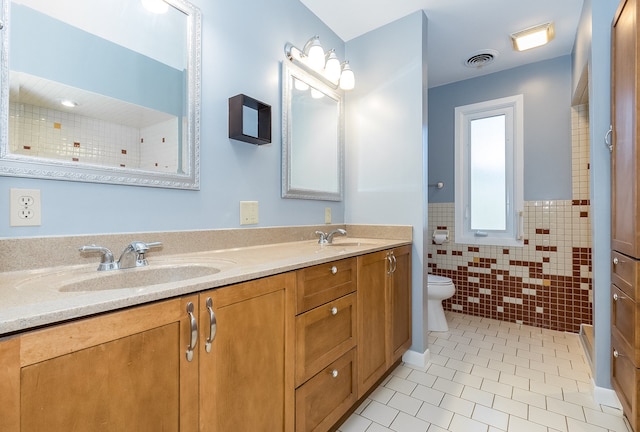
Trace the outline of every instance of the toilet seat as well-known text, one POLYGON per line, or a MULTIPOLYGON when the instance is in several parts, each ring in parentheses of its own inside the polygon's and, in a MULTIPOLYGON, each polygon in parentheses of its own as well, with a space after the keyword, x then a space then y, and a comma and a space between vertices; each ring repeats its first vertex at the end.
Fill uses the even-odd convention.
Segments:
POLYGON ((451 278, 436 275, 428 274, 428 282, 427 280, 428 285, 448 285, 452 283, 452 282, 451 278))

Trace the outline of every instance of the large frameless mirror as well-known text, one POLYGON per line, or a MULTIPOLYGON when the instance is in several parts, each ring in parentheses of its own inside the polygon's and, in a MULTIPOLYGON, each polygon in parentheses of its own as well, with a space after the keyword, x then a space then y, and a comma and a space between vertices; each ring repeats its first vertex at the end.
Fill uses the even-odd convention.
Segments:
POLYGON ((331 88, 303 70, 285 61, 283 65, 283 101, 282 192, 283 198, 313 199, 335 201, 341 201, 343 196, 344 158, 343 102, 341 92, 331 88))
POLYGON ((47 0, 2 0, 1 97, 0 126, 0 175, 187 189, 199 189, 200 41, 201 21, 199 9, 184 0, 66 0, 62 2, 47 0))

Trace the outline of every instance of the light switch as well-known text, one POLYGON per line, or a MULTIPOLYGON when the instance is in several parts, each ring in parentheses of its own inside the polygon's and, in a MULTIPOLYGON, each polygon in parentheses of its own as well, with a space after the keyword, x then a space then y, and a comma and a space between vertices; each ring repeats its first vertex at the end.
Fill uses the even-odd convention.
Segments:
POLYGON ((325 210, 325 224, 331 224, 332 222, 332 216, 331 209, 330 207, 326 207, 325 210))
POLYGON ((258 224, 259 220, 258 213, 258 201, 240 201, 240 225, 258 224))

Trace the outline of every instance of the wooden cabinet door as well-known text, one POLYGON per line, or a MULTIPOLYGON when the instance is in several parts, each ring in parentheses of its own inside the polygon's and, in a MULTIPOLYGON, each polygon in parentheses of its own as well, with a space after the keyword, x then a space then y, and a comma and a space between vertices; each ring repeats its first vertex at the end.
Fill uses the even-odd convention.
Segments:
POLYGON ((638 17, 636 0, 627 0, 621 2, 613 22, 612 37, 612 124, 613 128, 612 135, 613 142, 612 167, 612 249, 633 257, 640 257, 640 212, 637 205, 640 204, 637 172, 640 167, 638 159, 640 153, 637 149, 638 129, 638 89, 636 77, 639 45, 636 26, 638 17))
POLYGON ((187 361, 186 349, 190 342, 190 319, 186 309, 187 302, 197 303, 197 296, 165 301, 32 331, 0 343, 0 406, 0 430, 10 432, 84 432, 197 431, 198 368, 197 357, 187 361))
POLYGON ((388 294, 389 300, 387 301, 388 311, 388 353, 387 366, 389 367, 403 355, 410 347, 412 342, 411 338, 412 332, 411 309, 412 305, 411 298, 412 294, 411 285, 411 246, 406 246, 392 250, 392 269, 388 286, 388 294))
POLYGON ((357 333, 358 347, 357 359, 358 369, 358 398, 362 397, 378 379, 382 377, 386 370, 387 352, 386 337, 386 291, 388 263, 386 250, 357 257, 357 278, 358 282, 357 299, 358 329, 357 333))
POLYGON ((292 349, 286 340, 293 340, 292 320, 285 318, 294 313, 288 310, 287 302, 293 310, 293 289, 295 285, 295 274, 289 273, 221 288, 200 294, 200 432, 253 431, 276 432, 290 429, 289 423, 293 420, 293 386, 285 372, 285 364, 291 361, 292 349), (211 334, 211 312, 206 305, 211 298, 212 311, 215 321, 215 335, 208 351, 206 340, 211 334), (286 391, 290 385, 291 395, 286 391))

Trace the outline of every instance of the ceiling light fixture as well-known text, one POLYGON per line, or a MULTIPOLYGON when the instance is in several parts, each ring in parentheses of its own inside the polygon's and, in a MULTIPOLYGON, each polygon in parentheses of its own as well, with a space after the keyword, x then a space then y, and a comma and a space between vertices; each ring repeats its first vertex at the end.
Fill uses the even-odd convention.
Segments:
POLYGON ((552 22, 547 23, 528 28, 510 35, 515 50, 519 51, 523 51, 544 45, 553 39, 555 35, 554 30, 554 26, 552 22))
POLYGON ((320 43, 319 36, 314 36, 305 43, 303 50, 301 50, 289 43, 285 44, 285 55, 290 61, 318 78, 326 84, 335 89, 339 88, 343 90, 352 90, 355 86, 355 76, 349 65, 348 61, 340 62, 333 48, 325 53, 320 43))
POLYGON ((74 108, 78 106, 78 103, 74 101, 66 99, 60 101, 61 105, 62 105, 69 108, 74 108))

